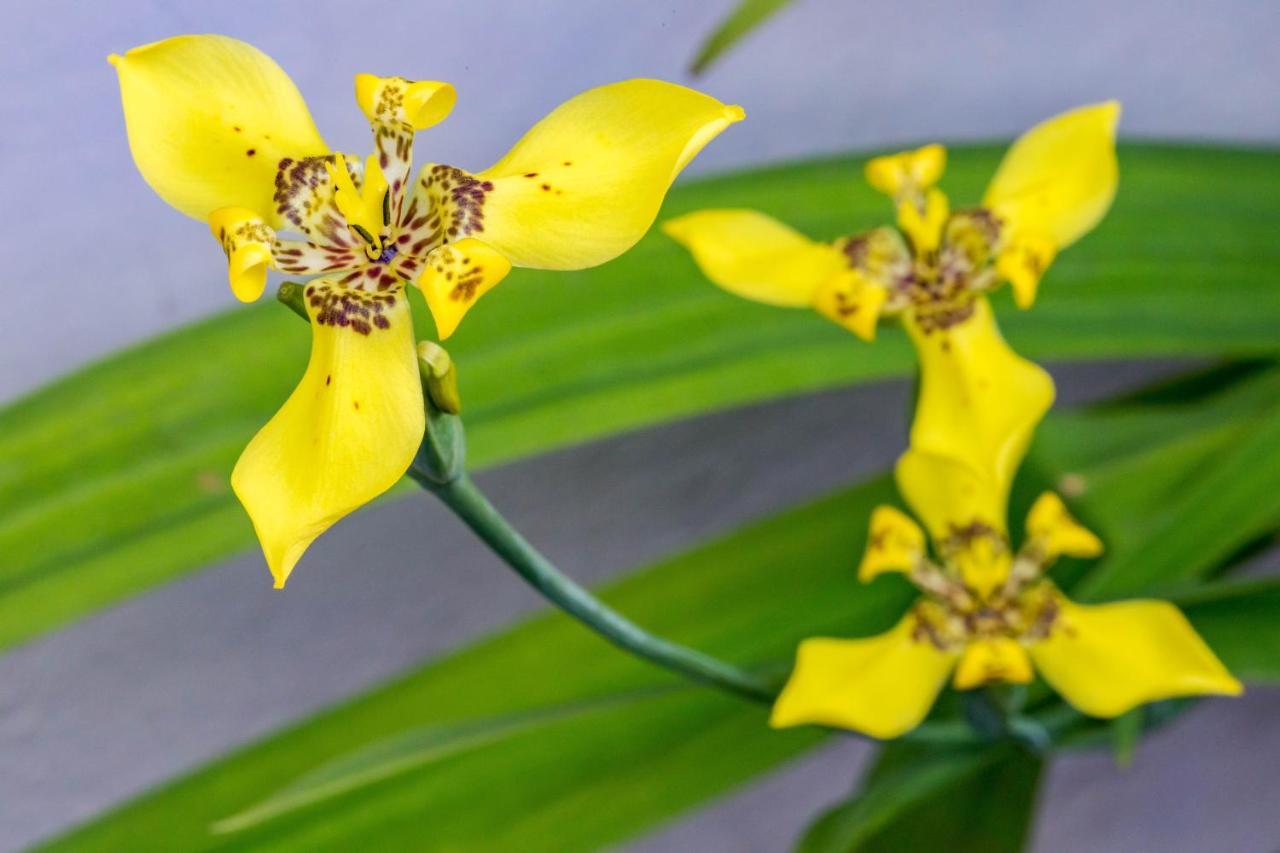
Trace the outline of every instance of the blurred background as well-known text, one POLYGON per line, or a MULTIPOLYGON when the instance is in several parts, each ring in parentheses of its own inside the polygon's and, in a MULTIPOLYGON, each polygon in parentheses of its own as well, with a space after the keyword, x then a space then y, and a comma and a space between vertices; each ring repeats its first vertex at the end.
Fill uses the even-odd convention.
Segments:
MULTIPOLYGON (((121 1, 108 4, 49 2, 9 6, 0 43, 0 177, 12 207, 0 250, 5 318, 0 343, 0 402, 11 401, 99 357, 232 305, 220 252, 203 225, 174 214, 140 180, 129 155, 109 54, 174 34, 212 32, 241 37, 272 55, 296 81, 331 146, 362 152, 369 133, 350 93, 354 71, 448 80, 459 88, 458 107, 448 121, 418 138, 417 156, 475 169, 489 165, 537 118, 582 89, 636 75, 678 80, 745 107, 749 118, 709 146, 689 172, 703 174, 823 154, 933 140, 1004 140, 1063 108, 1110 97, 1124 102, 1123 136, 1273 146, 1280 141, 1280 4, 1260 2, 922 2, 874 3, 796 0, 695 79, 687 70, 700 45, 735 3, 549 2, 210 3, 121 1)), ((272 596, 257 552, 230 559, 0 653, 0 849, 18 849, 100 813, 137 793, 506 624, 538 604, 443 512, 413 494, 363 512, 336 528, 307 558, 306 581, 272 596), (406 572, 406 564, 429 547, 440 570, 406 572)), ((849 393, 827 393, 632 434, 491 470, 483 481, 526 532, 577 578, 598 580, 886 466, 901 449, 906 387, 890 382, 849 393), (685 464, 675 477, 656 473, 656 461, 675 452, 685 464)), ((1280 816, 1267 806, 1280 754, 1280 696, 1262 691, 1236 703, 1207 704, 1142 747, 1134 766, 1122 772, 1104 755, 1063 759, 1049 777, 1036 850, 1265 850, 1280 837, 1280 816)), ((829 745, 628 845, 632 850, 777 851, 848 785, 867 750, 853 742, 829 745)), ((1056 370, 1067 401, 1099 398, 1181 366, 1147 363, 1056 370)))

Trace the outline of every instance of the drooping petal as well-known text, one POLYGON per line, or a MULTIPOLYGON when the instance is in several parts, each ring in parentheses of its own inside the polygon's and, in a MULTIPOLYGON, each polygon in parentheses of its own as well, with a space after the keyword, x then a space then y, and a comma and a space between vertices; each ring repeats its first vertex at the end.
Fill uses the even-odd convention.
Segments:
POLYGON ((1033 662, 1046 681, 1073 706, 1092 717, 1116 717, 1144 703, 1176 697, 1211 694, 1238 695, 1244 690, 1176 607, 1164 601, 1139 600, 1092 606, 1079 605, 1057 596, 1058 613, 1047 638, 1029 647, 1033 662))
POLYGON ((265 288, 268 269, 274 265, 273 254, 274 234, 259 214, 245 208, 229 207, 214 211, 209 218, 210 230, 222 246, 228 260, 228 274, 230 287, 234 295, 242 302, 253 302, 261 296, 265 288))
POLYGON ((957 689, 965 690, 996 682, 1019 684, 1029 683, 1034 678, 1031 661, 1025 648, 1017 641, 1008 637, 994 637, 972 641, 966 646, 955 672, 953 684, 957 689))
POLYGON ((217 209, 209 217, 210 229, 227 254, 229 283, 235 296, 243 302, 252 302, 259 298, 265 288, 268 269, 277 269, 290 274, 311 275, 352 269, 364 262, 363 257, 358 258, 352 249, 327 248, 304 242, 280 239, 260 215, 247 209, 234 207, 217 209))
POLYGON ((866 549, 858 571, 859 579, 865 582, 885 572, 897 572, 910 573, 926 555, 924 531, 909 517, 892 506, 877 506, 872 514, 866 549))
POLYGON ((975 472, 991 472, 995 486, 1006 494, 1036 426, 1054 399, 1054 386, 1048 372, 1014 352, 1001 335, 986 298, 975 299, 970 316, 942 327, 927 328, 913 319, 906 324, 919 355, 921 370, 920 396, 911 430, 911 449, 961 461, 975 472))
POLYGON ((1059 251, 1093 228, 1109 209, 1115 194, 1118 176, 1114 137, 1121 109, 1117 102, 1109 101, 1072 110, 1047 120, 1028 131, 1012 144, 989 185, 983 203, 1003 220, 1016 239, 1025 233, 1049 239, 1059 251))
POLYGON ((447 339, 456 329, 464 315, 477 300, 500 282, 510 272, 511 264, 503 255, 476 238, 466 238, 440 247, 429 255, 424 269, 417 281, 435 321, 441 340, 447 339))
POLYGON ((375 294, 342 286, 331 280, 309 282, 305 291, 313 336, 311 359, 297 388, 277 413, 246 447, 232 474, 232 487, 252 519, 277 588, 281 587, 309 544, 339 519, 386 491, 405 473, 423 438, 425 418, 408 304, 402 289, 375 294))
POLYGON ((662 230, 689 250, 702 271, 712 282, 741 297, 768 304, 793 307, 807 307, 813 304, 817 290, 848 265, 844 257, 834 246, 811 240, 778 220, 756 211, 743 209, 715 209, 700 211, 663 222, 662 230))
POLYGON ((795 668, 773 709, 769 725, 783 727, 812 723, 851 729, 884 740, 909 732, 925 718, 958 658, 956 652, 940 649, 931 641, 914 609, 887 633, 864 639, 847 640, 827 638, 806 639, 799 647, 795 668))
POLYGON ((1098 556, 1103 552, 1103 543, 1096 535, 1084 527, 1072 516, 1059 496, 1052 492, 1045 492, 1039 496, 1028 513, 1026 524, 1026 539, 1035 549, 1041 560, 1047 563, 1063 555, 1080 558, 1090 558, 1098 556))
POLYGON ((669 187, 686 164, 715 136, 745 115, 740 107, 726 105, 707 95, 678 85, 655 80, 636 79, 595 88, 568 100, 536 124, 498 163, 474 177, 493 186, 480 201, 484 214, 458 236, 479 236, 518 266, 549 269, 580 269, 604 263, 630 248, 650 228, 669 187))
POLYGON ((412 145, 415 132, 433 126, 446 118, 456 104, 456 91, 452 85, 437 81, 411 81, 398 77, 378 77, 368 74, 357 74, 355 80, 355 90, 357 102, 369 121, 374 132, 377 161, 389 185, 389 209, 397 219, 408 183, 412 160, 412 145))
POLYGON ((260 213, 273 228, 280 225, 272 202, 277 165, 282 159, 322 155, 328 151, 296 86, 271 58, 245 42, 217 35, 186 35, 146 45, 109 59, 117 69, 130 146, 135 162, 146 181, 168 203, 187 215, 203 220, 220 207, 242 207, 260 213))

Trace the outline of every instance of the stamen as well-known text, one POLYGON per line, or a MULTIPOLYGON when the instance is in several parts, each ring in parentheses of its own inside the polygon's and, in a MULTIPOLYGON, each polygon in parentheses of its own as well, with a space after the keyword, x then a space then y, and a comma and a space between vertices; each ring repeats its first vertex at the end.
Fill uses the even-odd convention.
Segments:
POLYGON ((349 223, 350 227, 357 232, 360 237, 370 246, 375 246, 375 238, 363 227, 356 223, 349 223))
POLYGON ((390 263, 398 254, 398 249, 393 243, 389 243, 382 251, 377 260, 378 263, 385 264, 390 263))

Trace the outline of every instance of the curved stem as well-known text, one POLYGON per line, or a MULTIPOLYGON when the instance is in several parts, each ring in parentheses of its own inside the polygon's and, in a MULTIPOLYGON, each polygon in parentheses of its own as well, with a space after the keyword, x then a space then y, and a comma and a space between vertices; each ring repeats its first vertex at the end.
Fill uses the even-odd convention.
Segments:
POLYGON ((650 634, 604 603, 559 570, 527 541, 489 502, 466 473, 442 484, 411 470, 410 475, 434 493, 513 569, 547 599, 616 645, 640 657, 702 683, 718 687, 757 701, 771 703, 776 697, 777 689, 765 679, 706 654, 650 634))

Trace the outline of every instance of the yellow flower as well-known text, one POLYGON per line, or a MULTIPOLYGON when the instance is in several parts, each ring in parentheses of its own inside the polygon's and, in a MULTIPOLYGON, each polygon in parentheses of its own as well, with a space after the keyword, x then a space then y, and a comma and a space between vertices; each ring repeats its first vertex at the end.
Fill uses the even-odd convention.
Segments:
POLYGON ((304 289, 314 337, 310 363, 296 391, 244 451, 232 475, 232 486, 253 520, 277 586, 281 586, 309 543, 338 519, 391 487, 406 471, 424 434, 424 415, 405 283, 421 288, 442 338, 450 335, 468 309, 515 266, 575 270, 606 262, 631 247, 652 224, 670 183, 707 142, 744 115, 741 109, 672 83, 637 79, 596 88, 567 101, 535 125, 497 164, 474 174, 446 164, 429 164, 411 175, 413 134, 444 120, 456 102, 449 83, 356 75, 355 96, 374 133, 374 152, 365 160, 331 151, 317 132, 305 103, 291 80, 269 57, 248 44, 223 36, 180 36, 109 57, 117 70, 131 149, 142 176, 172 207, 207 223, 227 254, 231 289, 244 302, 261 296, 269 268, 293 275, 317 275, 304 289))
POLYGON ((881 315, 902 315, 916 336, 951 328, 971 317, 979 297, 1007 280, 1020 307, 1032 305, 1039 280, 1055 255, 1091 229, 1105 214, 1116 192, 1117 170, 1114 141, 1119 105, 1108 102, 1076 109, 1043 122, 1014 142, 996 172, 980 207, 952 212, 947 197, 934 186, 945 169, 945 150, 939 145, 877 158, 866 165, 868 183, 895 201, 898 229, 883 227, 829 244, 814 241, 762 213, 738 209, 703 210, 666 222, 663 230, 688 248, 706 275, 723 288, 750 299, 778 305, 813 308, 863 338, 871 341, 881 315))
POLYGON ((906 515, 887 506, 876 509, 859 577, 866 581, 884 572, 903 572, 923 594, 896 626, 883 635, 861 639, 813 638, 801 643, 794 671, 775 705, 770 723, 777 727, 815 723, 851 729, 879 738, 892 738, 910 731, 924 719, 949 676, 957 689, 971 689, 990 682, 1027 683, 1036 671, 1075 708, 1094 717, 1114 717, 1146 702, 1175 697, 1208 694, 1237 695, 1243 690, 1176 607, 1163 601, 1139 600, 1088 606, 1069 601, 1044 574, 1059 556, 1094 557, 1102 552, 1101 541, 1072 518, 1057 495, 1046 492, 1029 511, 1022 548, 1012 553, 1007 536, 978 517, 933 537, 937 562, 928 557, 923 531, 906 515), (973 579, 999 578, 995 586, 974 585, 973 579))

